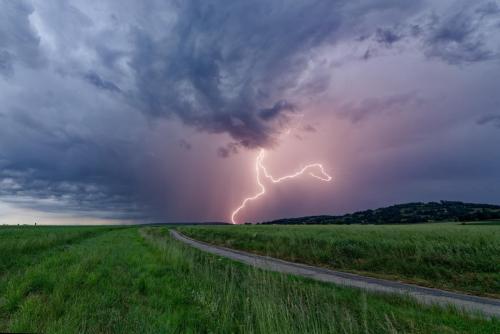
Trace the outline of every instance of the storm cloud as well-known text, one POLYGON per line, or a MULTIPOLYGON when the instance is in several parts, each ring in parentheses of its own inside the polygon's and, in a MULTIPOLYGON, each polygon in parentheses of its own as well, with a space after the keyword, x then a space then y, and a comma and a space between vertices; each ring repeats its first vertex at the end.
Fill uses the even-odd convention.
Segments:
POLYGON ((44 65, 44 58, 43 54, 39 49, 39 45, 40 39, 36 31, 30 24, 29 17, 33 13, 34 9, 30 3, 23 1, 2 1, 1 5, 0 20, 0 75, 8 76, 13 74, 15 64, 19 64, 33 68, 38 68, 44 65))
POLYGON ((451 64, 466 64, 491 60, 500 59, 500 47, 495 41, 498 34, 500 7, 497 2, 491 1, 455 1, 450 3, 444 2, 444 11, 439 13, 433 10, 425 11, 408 22, 402 23, 398 22, 378 28, 374 35, 375 41, 386 47, 390 47, 403 41, 417 43, 427 57, 440 59, 451 64))
POLYGON ((500 128, 500 114, 496 114, 498 115, 487 115, 480 118, 477 123, 480 125, 491 124, 496 127, 500 128))
MULTIPOLYGON (((164 1, 83 1, 1 0, 0 8, 0 201, 22 208, 110 218, 153 219, 183 219, 187 209, 178 203, 192 197, 184 193, 188 187, 181 181, 187 165, 211 168, 203 162, 190 160, 189 156, 208 154, 202 145, 212 141, 210 155, 228 164, 239 156, 259 148, 276 149, 290 130, 297 115, 321 113, 323 126, 301 124, 296 128, 307 136, 318 136, 332 118, 350 121, 355 130, 362 123, 419 114, 424 110, 434 110, 451 124, 441 102, 421 91, 421 80, 399 92, 372 93, 359 92, 356 96, 336 97, 339 86, 349 85, 352 79, 343 77, 352 64, 374 64, 383 58, 418 54, 429 62, 461 72, 461 65, 488 64, 497 68, 499 59, 500 7, 497 1, 444 1, 438 5, 428 1, 347 1, 343 0, 257 1, 208 0, 164 1), (205 136, 196 143, 196 135, 205 136)), ((470 115, 462 103, 453 114, 472 125, 499 123, 494 110, 487 109, 497 103, 493 95, 487 95, 488 105, 478 114, 470 115)), ((207 210, 199 213, 210 215, 207 219, 224 219, 224 213, 207 210)), ((192 204, 201 208, 206 201, 201 193, 192 204)), ((391 70, 390 65, 375 65, 380 73, 391 70)), ((493 77, 487 87, 500 82, 493 77)), ((359 80, 366 81, 363 73, 358 73, 359 80)), ((195 182, 208 182, 202 176, 195 182)))

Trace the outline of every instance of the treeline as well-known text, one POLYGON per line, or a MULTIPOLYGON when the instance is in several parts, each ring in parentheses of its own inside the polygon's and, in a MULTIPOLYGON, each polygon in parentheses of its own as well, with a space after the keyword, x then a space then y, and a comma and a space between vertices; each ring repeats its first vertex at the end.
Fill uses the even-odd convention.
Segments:
POLYGON ((340 216, 329 216, 329 215, 282 219, 259 223, 262 224, 410 224, 447 221, 476 221, 496 219, 500 219, 500 206, 496 205, 466 203, 455 201, 442 201, 425 203, 421 202, 400 204, 378 209, 361 211, 340 216))

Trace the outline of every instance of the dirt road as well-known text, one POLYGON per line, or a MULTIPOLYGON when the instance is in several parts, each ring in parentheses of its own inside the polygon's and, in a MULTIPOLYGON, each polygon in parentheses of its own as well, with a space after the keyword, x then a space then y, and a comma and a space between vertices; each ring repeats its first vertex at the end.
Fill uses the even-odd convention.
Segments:
POLYGON ((500 317, 500 300, 457 293, 393 281, 379 279, 348 273, 342 272, 290 262, 270 257, 262 256, 246 252, 216 246, 192 239, 176 231, 171 230, 171 234, 174 238, 200 250, 228 258, 263 269, 289 274, 297 275, 321 281, 378 292, 404 294, 413 297, 419 301, 426 304, 452 305, 457 308, 461 309, 474 313, 479 313, 491 317, 500 317))

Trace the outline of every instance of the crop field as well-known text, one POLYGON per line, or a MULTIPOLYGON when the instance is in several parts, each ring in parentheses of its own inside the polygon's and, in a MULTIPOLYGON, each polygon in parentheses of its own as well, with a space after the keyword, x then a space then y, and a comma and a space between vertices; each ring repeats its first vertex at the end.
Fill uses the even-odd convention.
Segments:
MULTIPOLYGON (((500 320, 468 315, 453 309, 423 306, 405 297, 367 293, 362 291, 259 270, 210 255, 188 247, 170 238, 168 227, 0 227, 0 332, 87 333, 338 333, 492 333, 500 331, 500 320)), ((231 227, 241 237, 246 230, 260 234, 261 228, 231 227)), ((270 226, 265 228, 273 239, 279 230, 270 226)), ((311 238, 320 231, 313 228, 311 238)), ((217 229, 227 234, 229 229, 217 229)))
POLYGON ((497 221, 465 224, 455 223, 444 223, 405 225, 282 225, 195 227, 185 227, 180 229, 183 233, 196 239, 219 245, 298 262, 379 277, 404 281, 421 285, 459 291, 477 295, 500 297, 500 226, 497 221))

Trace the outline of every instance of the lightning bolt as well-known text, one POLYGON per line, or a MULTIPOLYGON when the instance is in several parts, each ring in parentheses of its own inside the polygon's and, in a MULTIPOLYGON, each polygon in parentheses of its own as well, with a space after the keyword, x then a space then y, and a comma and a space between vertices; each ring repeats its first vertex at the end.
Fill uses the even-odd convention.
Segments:
POLYGON ((302 175, 309 170, 316 170, 314 171, 309 171, 309 175, 324 182, 328 182, 332 180, 332 177, 326 173, 321 163, 315 163, 307 165, 300 170, 292 174, 288 175, 278 178, 273 177, 267 170, 263 163, 263 161, 265 154, 265 150, 261 149, 257 157, 255 166, 256 174, 256 181, 260 189, 258 193, 250 197, 245 198, 242 202, 240 206, 233 211, 231 217, 231 221, 233 224, 237 224, 236 218, 239 212, 245 208, 248 202, 255 201, 266 193, 266 189, 261 179, 262 174, 273 183, 279 183, 302 175))

